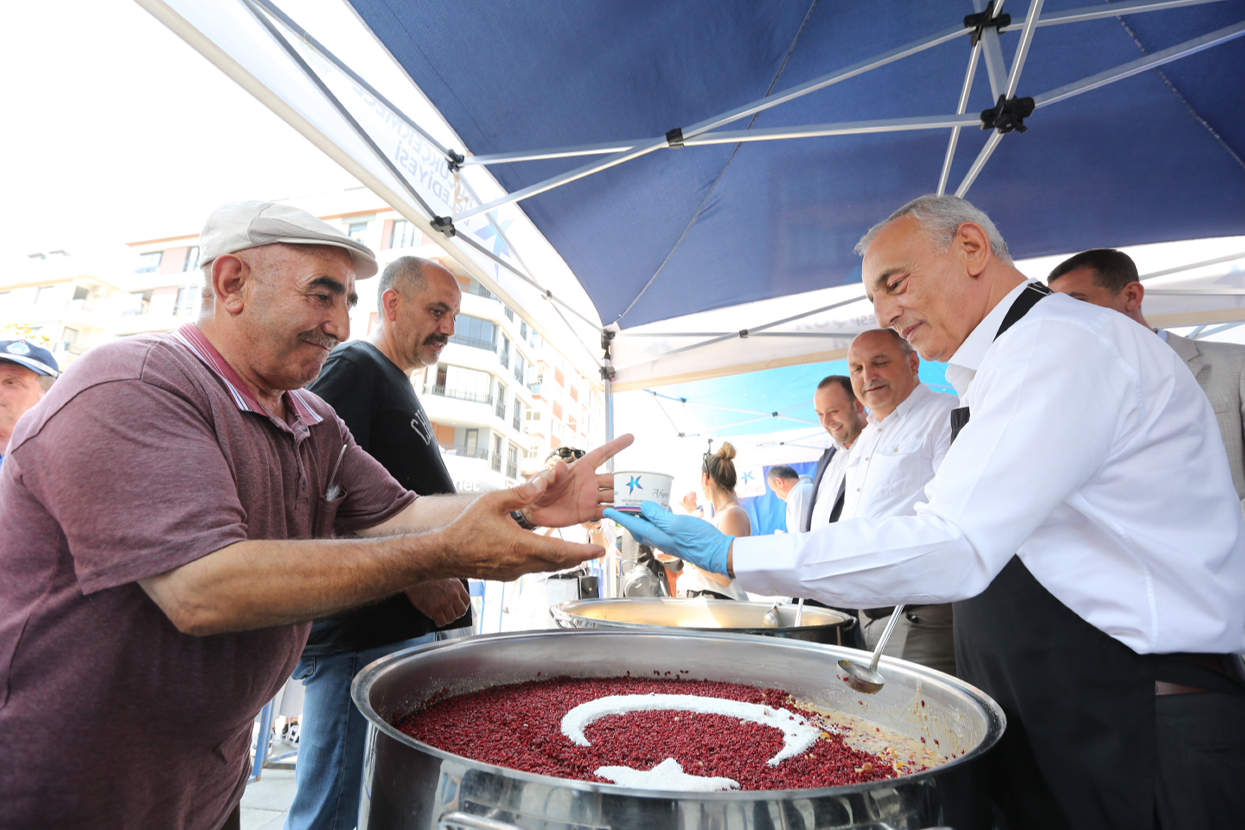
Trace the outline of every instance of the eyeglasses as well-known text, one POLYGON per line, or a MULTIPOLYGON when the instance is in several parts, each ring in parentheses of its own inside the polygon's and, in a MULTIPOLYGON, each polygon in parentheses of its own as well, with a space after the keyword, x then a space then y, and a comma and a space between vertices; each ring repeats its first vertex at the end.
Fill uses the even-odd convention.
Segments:
POLYGON ((581 458, 586 454, 586 450, 565 446, 556 448, 550 455, 549 458, 556 457, 569 462, 572 462, 581 458))

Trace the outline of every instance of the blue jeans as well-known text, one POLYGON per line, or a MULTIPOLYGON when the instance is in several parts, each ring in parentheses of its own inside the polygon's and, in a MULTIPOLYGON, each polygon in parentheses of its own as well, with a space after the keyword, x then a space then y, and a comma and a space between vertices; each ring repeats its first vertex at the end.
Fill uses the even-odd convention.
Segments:
POLYGON ((292 677, 304 681, 305 695, 296 770, 296 793, 285 823, 286 830, 349 830, 356 827, 359 811, 367 722, 350 697, 351 681, 361 669, 375 660, 399 650, 435 641, 434 634, 362 651, 302 658, 292 677))

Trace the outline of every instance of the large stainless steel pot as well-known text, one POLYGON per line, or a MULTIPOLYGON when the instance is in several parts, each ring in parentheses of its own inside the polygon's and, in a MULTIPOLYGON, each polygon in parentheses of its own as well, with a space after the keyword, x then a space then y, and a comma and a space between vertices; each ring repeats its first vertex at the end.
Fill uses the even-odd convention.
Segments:
POLYGON ((607 628, 634 631, 652 630, 654 626, 672 628, 772 636, 841 645, 843 633, 851 628, 855 620, 832 609, 810 606, 804 608, 799 627, 794 626, 797 609, 795 605, 780 605, 775 610, 779 618, 779 626, 767 627, 761 622, 774 605, 770 603, 699 599, 651 598, 578 600, 551 606, 550 613, 561 628, 607 628))
POLYGON ((952 776, 977 759, 1001 736, 1005 722, 1000 707, 976 689, 937 671, 884 656, 880 668, 889 681, 876 697, 860 696, 844 684, 835 661, 844 656, 861 657, 856 650, 791 640, 728 634, 590 631, 536 632, 467 638, 396 653, 367 666, 352 683, 353 700, 370 722, 359 827, 363 830, 409 829, 432 830, 447 813, 464 812, 534 830, 827 830, 834 828, 921 828, 938 823, 941 813, 940 796, 952 776), (434 695, 465 693, 492 685, 560 676, 615 677, 630 669, 634 675, 686 669, 687 677, 783 688, 809 703, 863 717, 908 735, 939 741, 940 749, 960 757, 933 770, 890 781, 813 790, 680 793, 642 790, 531 774, 468 760, 417 742, 393 728, 391 719, 411 711, 434 695))

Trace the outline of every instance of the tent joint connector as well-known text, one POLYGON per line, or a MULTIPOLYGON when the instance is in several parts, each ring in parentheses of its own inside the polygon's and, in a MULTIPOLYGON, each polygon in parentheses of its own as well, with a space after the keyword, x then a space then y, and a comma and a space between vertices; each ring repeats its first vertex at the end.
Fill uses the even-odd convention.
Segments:
POLYGON ((616 376, 616 370, 611 366, 608 365, 601 367, 600 372, 603 381, 613 381, 616 376))
POLYGON ((982 130, 996 129, 1001 133, 1008 133, 1014 130, 1023 133, 1028 129, 1023 120, 1033 114, 1035 107, 1035 100, 1031 97, 1020 98, 1014 97, 1007 99, 1000 94, 997 105, 981 112, 982 130))
POLYGON ((452 172, 457 172, 461 167, 465 160, 465 156, 451 148, 447 150, 448 158, 447 167, 452 172))
POLYGON ((433 228, 449 238, 456 235, 456 231, 452 219, 447 216, 434 216, 430 223, 433 228))
POLYGON ((749 329, 743 329, 738 332, 738 336, 741 338, 745 338, 749 337, 749 329))
POLYGON ((666 134, 667 145, 672 148, 680 148, 684 147, 683 138, 683 134, 681 128, 676 128, 669 130, 666 134))
POLYGON ((994 0, 990 0, 985 10, 979 13, 965 16, 963 20, 965 28, 969 28, 974 30, 971 40, 971 45, 975 47, 978 43, 985 29, 990 28, 998 29, 1010 26, 1012 17, 1008 14, 994 15, 995 4, 994 0))
POLYGON ((775 411, 773 411, 770 416, 775 418, 780 417, 779 412, 775 411))

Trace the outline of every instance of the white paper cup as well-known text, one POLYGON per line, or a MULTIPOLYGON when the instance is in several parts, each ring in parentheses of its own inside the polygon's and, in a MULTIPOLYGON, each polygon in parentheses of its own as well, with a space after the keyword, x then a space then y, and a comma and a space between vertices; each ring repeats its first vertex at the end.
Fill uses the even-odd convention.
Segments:
POLYGON ((654 501, 669 509, 673 476, 649 471, 623 471, 614 473, 614 508, 625 513, 639 513, 643 501, 654 501))

